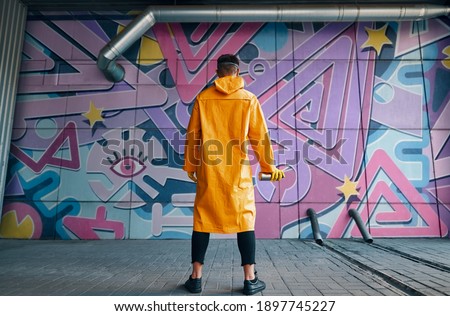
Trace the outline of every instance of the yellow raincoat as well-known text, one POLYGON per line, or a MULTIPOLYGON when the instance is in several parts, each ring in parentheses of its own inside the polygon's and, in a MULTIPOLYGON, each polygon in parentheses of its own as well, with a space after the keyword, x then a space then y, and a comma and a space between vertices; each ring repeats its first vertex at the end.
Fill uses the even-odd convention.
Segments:
POLYGON ((205 90, 197 96, 188 127, 187 135, 184 170, 188 172, 196 172, 198 181, 194 206, 194 231, 214 233, 234 233, 254 230, 256 212, 252 177, 251 162, 256 158, 260 163, 261 171, 270 173, 275 170, 273 155, 267 128, 259 102, 254 94, 244 89, 244 82, 241 77, 227 76, 216 80, 213 85, 205 90), (247 145, 251 145, 254 151, 254 157, 247 155, 247 145))

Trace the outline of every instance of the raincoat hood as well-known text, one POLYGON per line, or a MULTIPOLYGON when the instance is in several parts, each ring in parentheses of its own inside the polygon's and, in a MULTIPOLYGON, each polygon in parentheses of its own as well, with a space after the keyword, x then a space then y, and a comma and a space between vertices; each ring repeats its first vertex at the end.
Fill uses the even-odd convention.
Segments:
POLYGON ((231 94, 243 88, 244 88, 244 81, 242 77, 236 76, 227 76, 216 79, 214 82, 216 90, 217 90, 222 93, 227 94, 231 94))

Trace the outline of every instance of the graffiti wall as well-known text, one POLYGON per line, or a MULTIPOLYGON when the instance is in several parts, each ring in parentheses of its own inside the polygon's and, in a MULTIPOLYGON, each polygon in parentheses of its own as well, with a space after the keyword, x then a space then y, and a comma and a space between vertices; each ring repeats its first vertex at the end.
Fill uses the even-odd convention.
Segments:
MULTIPOLYGON (((285 169, 286 177, 281 183, 263 182, 254 177, 257 211, 256 233, 258 238, 312 238, 312 230, 306 213, 310 207, 316 212, 323 238, 346 238, 362 236, 348 214, 350 208, 358 211, 373 237, 448 237, 450 223, 450 20, 446 18, 417 22, 365 23, 329 23, 157 24, 118 61, 126 70, 125 80, 115 84, 108 82, 95 65, 99 50, 131 20, 132 16, 115 12, 97 13, 31 12, 28 19, 18 95, 0 232, 0 238, 69 239, 139 239, 190 238, 195 187, 182 169, 186 129, 195 97, 215 79, 215 60, 223 53, 237 54, 241 61, 240 71, 248 89, 259 97, 269 129, 278 167, 285 169)), ((251 158, 254 176, 260 168, 251 158)))

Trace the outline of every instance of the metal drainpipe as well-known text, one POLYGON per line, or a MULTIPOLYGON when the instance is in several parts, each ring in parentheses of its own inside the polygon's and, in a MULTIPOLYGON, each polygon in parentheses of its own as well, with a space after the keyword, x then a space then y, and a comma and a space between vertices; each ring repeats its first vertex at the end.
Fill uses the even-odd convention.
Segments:
POLYGON ((320 231, 320 229, 316 213, 315 212, 312 208, 308 208, 307 210, 307 214, 310 219, 312 229, 314 238, 317 244, 322 245, 323 245, 323 240, 320 231))
POLYGON ((354 209, 350 209, 348 212, 349 216, 354 219, 355 222, 364 239, 367 243, 371 243, 373 242, 373 238, 372 237, 366 228, 359 213, 354 209))
POLYGON ((218 23, 223 22, 328 22, 385 21, 421 20, 450 14, 450 6, 428 5, 262 5, 258 6, 252 5, 233 6, 225 5, 193 5, 191 6, 151 6, 146 9, 128 25, 105 46, 101 50, 98 56, 97 66, 104 74, 107 79, 113 82, 122 81, 125 75, 125 71, 122 66, 116 63, 116 59, 122 55, 132 44, 140 38, 157 22, 193 22, 197 23, 204 22, 218 23))

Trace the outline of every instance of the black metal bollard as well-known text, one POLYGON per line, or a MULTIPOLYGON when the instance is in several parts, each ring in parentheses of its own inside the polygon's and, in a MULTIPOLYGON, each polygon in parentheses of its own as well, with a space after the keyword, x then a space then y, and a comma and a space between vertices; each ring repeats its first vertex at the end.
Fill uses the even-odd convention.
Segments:
POLYGON ((323 245, 323 241, 321 235, 317 218, 315 211, 311 208, 310 207, 307 211, 307 215, 308 215, 310 219, 313 232, 314 238, 317 244, 322 245, 323 245))
POLYGON ((355 220, 356 224, 364 239, 367 243, 372 243, 373 241, 373 239, 370 234, 367 230, 361 218, 359 213, 354 209, 350 209, 348 212, 349 216, 351 217, 355 220))

